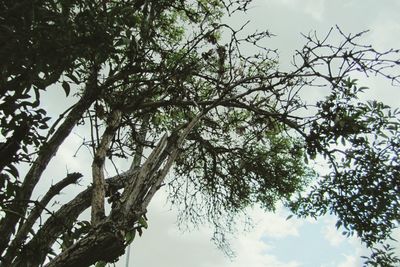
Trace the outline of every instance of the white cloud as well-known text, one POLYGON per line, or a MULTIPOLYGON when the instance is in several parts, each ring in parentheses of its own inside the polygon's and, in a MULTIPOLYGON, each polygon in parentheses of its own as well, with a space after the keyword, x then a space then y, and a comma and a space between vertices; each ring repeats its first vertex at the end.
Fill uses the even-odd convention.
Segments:
POLYGON ((346 237, 341 234, 341 227, 338 231, 335 226, 336 221, 335 217, 331 216, 326 216, 323 220, 324 225, 322 229, 322 234, 324 238, 328 241, 330 245, 336 248, 343 248, 349 246, 346 252, 342 254, 343 260, 336 264, 332 264, 332 266, 339 267, 357 267, 362 265, 362 261, 361 256, 366 255, 369 253, 363 245, 361 244, 360 239, 355 236, 350 237, 346 237))
POLYGON ((326 225, 324 228, 324 236, 328 241, 330 244, 331 245, 336 247, 340 245, 345 239, 337 230, 329 225, 326 225))
POLYGON ((284 262, 280 260, 270 252, 271 247, 267 244, 258 238, 255 238, 255 236, 251 236, 246 238, 241 238, 235 245, 236 250, 239 252, 237 258, 232 262, 227 262, 223 265, 208 265, 203 267, 215 267, 220 266, 239 267, 246 266, 259 267, 263 266, 280 267, 294 267, 302 265, 296 261, 284 262))
POLYGON ((273 251, 274 247, 265 239, 282 239, 289 236, 299 236, 299 229, 303 222, 294 218, 290 220, 286 220, 287 214, 282 208, 278 208, 277 213, 266 213, 262 209, 256 208, 251 211, 250 215, 254 220, 255 224, 254 228, 248 233, 240 234, 238 238, 233 243, 233 247, 237 254, 235 261, 226 265, 231 267, 248 266, 263 266, 280 267, 286 266, 293 267, 302 265, 298 262, 294 261, 284 262, 273 255, 273 251))
POLYGON ((324 237, 329 243, 332 246, 336 247, 343 243, 346 239, 341 233, 340 231, 336 229, 335 225, 335 221, 333 218, 329 218, 324 220, 324 224, 325 224, 322 230, 322 233, 324 237))
MULTIPOLYGON (((61 166, 59 164, 63 164, 62 168, 67 169, 71 172, 73 172, 77 170, 82 169, 82 162, 86 163, 91 161, 88 158, 82 159, 82 157, 78 158, 74 156, 79 148, 82 150, 86 150, 86 148, 79 146, 81 145, 83 141, 78 135, 72 134, 71 134, 60 148, 58 152, 57 153, 55 160, 58 166, 61 166)), ((85 151, 81 151, 80 155, 83 152, 87 152, 85 151)))
POLYGON ((400 255, 400 228, 398 228, 393 231, 392 236, 396 241, 391 242, 391 244, 395 249, 395 251, 393 251, 397 254, 395 255, 400 255))
POLYGON ((393 9, 387 8, 389 9, 382 10, 378 14, 371 22, 369 26, 371 30, 371 34, 370 38, 375 48, 381 49, 382 50, 386 50, 392 47, 397 44, 396 48, 400 48, 400 43, 398 37, 400 34, 400 23, 396 15, 392 14, 395 12, 397 14, 398 9, 393 9))
MULTIPOLYGON (((161 191, 152 203, 148 213, 149 221, 149 229, 147 229, 142 237, 138 237, 132 244, 132 255, 131 253, 132 266, 157 266, 162 262, 163 267, 191 266, 192 267, 240 267, 244 266, 261 267, 267 266, 272 267, 294 267, 301 266, 301 263, 291 260, 285 261, 274 256, 274 247, 264 240, 269 237, 274 239, 298 235, 298 229, 303 222, 293 219, 286 221, 286 215, 284 211, 279 211, 275 214, 267 214, 260 209, 256 209, 249 211, 251 217, 255 220, 255 227, 247 232, 239 232, 231 239, 231 245, 236 254, 235 258, 231 260, 215 247, 210 239, 212 235, 212 230, 206 226, 200 228, 188 233, 183 233, 179 231, 174 223, 176 217, 176 213, 167 209, 164 204, 165 195, 161 191)), ((125 266, 125 259, 123 256, 117 266, 120 267, 125 266)))
MULTIPOLYGON (((304 7, 306 13, 311 15, 315 20, 322 21, 324 13, 325 7, 325 0, 320 0, 314 1, 310 0, 305 2, 304 7)), ((301 2, 303 1, 298 1, 301 2)))
POLYGON ((290 236, 299 236, 299 228, 302 226, 303 222, 302 220, 298 220, 294 218, 287 220, 286 219, 289 214, 281 207, 274 213, 271 212, 267 213, 260 209, 256 209, 252 212, 251 216, 256 224, 259 232, 258 234, 266 236, 268 238, 272 238, 279 239, 290 236))
POLYGON ((337 267, 358 267, 360 263, 359 262, 359 256, 353 256, 345 255, 345 260, 338 265, 337 267))
POLYGON ((325 10, 325 6, 326 0, 265 0, 266 4, 273 2, 273 3, 282 5, 288 8, 297 10, 311 16, 314 20, 321 21, 323 20, 325 10))

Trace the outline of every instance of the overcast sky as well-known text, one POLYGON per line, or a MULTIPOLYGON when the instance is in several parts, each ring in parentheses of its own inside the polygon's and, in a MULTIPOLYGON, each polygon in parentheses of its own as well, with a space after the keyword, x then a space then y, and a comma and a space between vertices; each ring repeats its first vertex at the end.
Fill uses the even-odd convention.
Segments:
MULTIPOLYGON (((141 238, 136 238, 131 249, 130 267, 179 267, 183 266, 200 267, 259 267, 263 266, 276 267, 314 266, 337 267, 361 267, 360 255, 369 254, 362 247, 357 239, 344 239, 334 226, 335 217, 324 217, 317 221, 292 219, 286 220, 288 213, 281 208, 273 215, 257 209, 249 210, 255 224, 254 228, 247 232, 240 232, 234 235, 231 243, 237 257, 230 259, 217 249, 210 239, 212 235, 211 230, 206 227, 187 233, 180 232, 176 224, 176 213, 165 204, 165 194, 160 191, 151 204, 148 212, 149 227, 141 238)), ((268 48, 279 49, 281 65, 287 66, 295 49, 301 48, 304 43, 300 33, 308 33, 315 30, 322 35, 327 33, 332 26, 339 25, 344 32, 354 33, 366 30, 371 30, 365 37, 365 42, 379 49, 400 48, 400 1, 394 0, 375 1, 371 0, 256 0, 252 5, 246 16, 237 16, 226 21, 235 25, 251 20, 247 28, 249 32, 256 30, 269 30, 277 36, 267 42, 268 48)), ((82 141, 77 133, 66 141, 68 142, 59 152, 47 174, 55 173, 61 170, 77 171, 81 169, 83 161, 91 162, 90 158, 84 158, 77 162, 71 157, 82 141)), ((373 89, 371 96, 378 97, 388 104, 398 107, 399 87, 391 87, 388 82, 383 82, 376 79, 362 81, 373 89)), ((121 267, 125 266, 125 259, 123 256, 116 266, 121 267)), ((86 177, 90 177, 89 173, 83 173, 86 177)), ((396 231, 396 235, 400 240, 400 234, 396 231)), ((53 179, 49 174, 49 182, 53 179)))
MULTIPOLYGON (((362 262, 359 256, 368 254, 356 238, 346 239, 335 229, 335 217, 324 217, 317 221, 292 219, 286 220, 288 213, 281 209, 275 214, 269 214, 257 209, 249 210, 255 222, 254 228, 247 232, 239 233, 233 237, 231 244, 237 255, 234 259, 229 259, 212 244, 211 237, 211 230, 206 227, 189 233, 182 233, 175 224, 176 216, 166 203, 161 191, 149 208, 149 227, 141 238, 137 238, 132 245, 130 267, 156 266, 171 267, 189 266, 194 267, 239 267, 246 266, 259 267, 263 266, 278 267, 305 266, 354 267, 361 266, 362 262)), ((328 32, 331 27, 337 25, 346 33, 355 33, 365 30, 371 30, 364 38, 366 44, 370 44, 379 49, 400 48, 400 1, 392 0, 375 1, 371 0, 340 0, 336 1, 320 0, 259 0, 254 2, 246 16, 237 16, 226 21, 237 25, 248 20, 252 20, 247 30, 269 30, 277 36, 268 41, 269 48, 279 48, 281 64, 287 66, 295 49, 301 48, 304 43, 300 33, 308 33, 315 30, 322 35, 328 32)), ((361 81, 372 88, 370 98, 376 97, 393 106, 399 107, 399 88, 390 86, 388 82, 375 79, 361 81)), ((117 266, 125 266, 125 261, 123 257, 117 266)), ((400 240, 400 234, 396 231, 396 235, 400 240)))
MULTIPOLYGON (((188 266, 197 267, 240 267, 244 266, 259 267, 263 266, 278 267, 310 266, 339 267, 357 267, 363 264, 359 256, 369 254, 356 238, 346 239, 335 229, 335 217, 324 217, 317 222, 310 220, 286 219, 288 213, 281 209, 275 214, 269 214, 257 209, 249 210, 255 222, 254 228, 247 232, 241 232, 233 237, 232 246, 236 253, 235 259, 229 259, 220 252, 210 240, 212 231, 206 227, 189 233, 183 233, 177 229, 175 213, 164 204, 165 199, 160 191, 149 210, 149 229, 145 231, 143 236, 135 241, 132 246, 130 267, 151 267, 155 266, 172 267, 188 266)), ((295 50, 301 48, 304 43, 300 33, 308 33, 315 30, 322 35, 327 33, 332 26, 339 25, 344 32, 355 33, 365 30, 371 30, 365 37, 365 43, 370 44, 379 49, 400 48, 400 1, 392 0, 375 1, 371 0, 339 0, 335 1, 319 0, 259 0, 254 2, 246 16, 237 16, 226 21, 237 25, 251 19, 248 30, 268 30, 277 35, 268 42, 269 47, 279 49, 281 64, 286 66, 295 50)), ((371 97, 378 97, 390 105, 399 107, 399 87, 391 87, 388 82, 375 79, 362 80, 372 88, 371 97)), ((117 266, 125 266, 125 261, 123 257, 117 266)), ((396 235, 400 240, 400 235, 397 231, 396 235)))

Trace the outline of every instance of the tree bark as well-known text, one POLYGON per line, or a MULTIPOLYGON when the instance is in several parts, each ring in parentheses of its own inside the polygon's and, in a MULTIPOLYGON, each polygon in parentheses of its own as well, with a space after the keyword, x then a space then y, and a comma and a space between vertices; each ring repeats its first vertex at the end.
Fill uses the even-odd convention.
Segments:
POLYGON ((56 257, 44 267, 84 267, 89 266, 99 261, 111 262, 120 256, 124 254, 125 246, 123 233, 119 232, 116 226, 113 222, 107 221, 99 225, 85 237, 78 242, 56 257))
MULTIPOLYGON (((135 175, 128 175, 129 179, 124 182, 125 189, 121 198, 117 200, 109 216, 99 221, 88 235, 81 239, 57 256, 46 266, 50 267, 57 266, 87 266, 101 260, 110 261, 123 254, 125 248, 124 235, 133 228, 139 219, 145 212, 152 198, 158 190, 180 152, 180 148, 188 134, 204 114, 201 113, 185 126, 180 127, 168 136, 166 134, 162 137, 153 151, 135 175)), ((76 197, 73 201, 63 206, 59 211, 64 212, 56 214, 48 220, 38 233, 25 248, 25 255, 21 256, 19 260, 15 261, 17 265, 22 262, 31 266, 37 266, 42 263, 57 238, 64 231, 69 229, 80 213, 90 205, 92 189, 87 189, 76 197), (62 217, 62 225, 58 225, 60 221, 62 217), (39 252, 41 259, 37 260, 39 252)))
MULTIPOLYGON (((38 266, 44 262, 46 256, 58 237, 67 230, 71 229, 74 223, 80 214, 88 208, 90 208, 92 191, 93 187, 91 186, 79 194, 72 200, 64 205, 47 220, 32 239, 27 243, 14 261, 13 266, 26 266, 26 262, 30 262, 32 266, 38 266)), ((106 192, 111 188, 117 190, 123 187, 124 183, 128 180, 134 180, 138 172, 129 171, 122 174, 106 179, 106 192)))
POLYGON ((105 181, 103 168, 104 168, 105 159, 106 155, 119 124, 121 119, 121 113, 118 109, 111 114, 108 125, 103 135, 100 143, 97 149, 93 160, 92 167, 93 191, 92 195, 91 212, 91 222, 93 226, 97 225, 105 216, 105 210, 104 206, 105 196, 105 181))
POLYGON ((7 213, 5 218, 0 222, 0 236, 2 237, 0 240, 0 256, 7 247, 12 233, 15 231, 15 227, 17 223, 26 212, 27 205, 20 203, 30 199, 33 190, 50 161, 56 153, 59 147, 70 133, 83 114, 92 104, 96 97, 96 92, 95 88, 88 88, 82 97, 71 111, 61 126, 57 130, 52 137, 41 149, 37 158, 28 172, 16 197, 10 207, 16 213, 7 213))
POLYGON ((37 203, 35 207, 30 213, 28 217, 24 223, 20 228, 9 246, 8 245, 7 251, 2 261, 1 266, 8 266, 12 261, 18 249, 23 243, 32 227, 44 209, 53 197, 59 193, 63 189, 69 185, 78 182, 76 181, 83 176, 79 173, 72 173, 67 175, 67 177, 63 179, 55 185, 51 186, 49 190, 42 199, 41 201, 37 203))

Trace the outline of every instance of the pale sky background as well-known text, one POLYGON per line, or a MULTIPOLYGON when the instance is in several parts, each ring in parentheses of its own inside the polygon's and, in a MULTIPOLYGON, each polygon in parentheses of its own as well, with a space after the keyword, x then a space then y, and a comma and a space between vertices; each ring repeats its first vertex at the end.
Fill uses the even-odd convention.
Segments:
MULTIPOLYGON (((293 267, 297 266, 312 267, 357 267, 363 265, 360 256, 368 254, 356 238, 346 239, 335 229, 335 217, 324 217, 317 221, 309 220, 301 220, 294 218, 287 220, 288 212, 280 209, 274 214, 255 209, 249 211, 255 223, 254 228, 247 232, 240 232, 232 237, 231 244, 236 254, 236 258, 230 259, 223 255, 210 240, 213 232, 206 226, 189 233, 180 232, 176 224, 176 213, 165 204, 165 193, 159 192, 151 203, 148 214, 149 227, 140 238, 136 238, 132 245, 130 267, 181 267, 185 266, 198 267, 293 267)), ((300 33, 308 33, 315 30, 322 35, 326 34, 332 26, 339 25, 344 32, 355 33, 365 30, 372 30, 364 38, 366 44, 370 44, 379 49, 400 48, 400 1, 392 0, 330 0, 258 0, 253 2, 246 16, 237 16, 226 21, 236 26, 248 20, 252 20, 247 28, 249 32, 257 30, 268 30, 277 35, 266 43, 270 49, 279 49, 281 64, 287 67, 295 49, 300 49, 305 42, 300 33)), ((75 171, 90 170, 91 159, 87 153, 77 161, 72 157, 82 141, 76 131, 61 149, 45 175, 47 185, 59 179, 67 170, 71 172, 75 171)), ((389 82, 375 79, 368 79, 360 82, 372 88, 371 95, 377 97, 393 107, 399 107, 400 87, 391 87, 389 82)), ((116 267, 125 267, 125 260, 123 256, 116 267)), ((47 102, 54 110, 55 102, 47 102)), ((400 240, 400 234, 398 230, 395 235, 400 240)), ((91 176, 83 171, 86 178, 91 176)), ((60 200, 68 198, 65 194, 60 200)))
MULTIPOLYGON (((280 209, 276 214, 266 213, 260 210, 250 210, 256 226, 248 232, 241 232, 234 236, 231 242, 236 254, 235 259, 229 259, 220 252, 210 240, 212 231, 206 227, 189 233, 181 233, 175 224, 176 216, 164 203, 164 199, 160 193, 149 208, 149 229, 132 244, 130 267, 154 266, 173 267, 187 266, 198 267, 239 267, 246 266, 259 267, 263 266, 278 267, 313 266, 330 267, 357 267, 362 265, 361 255, 368 255, 369 251, 365 250, 356 238, 346 239, 335 229, 335 217, 324 217, 316 222, 312 220, 286 219, 289 213, 280 209)), ((252 5, 246 16, 235 16, 226 21, 239 26, 243 21, 252 20, 247 28, 249 32, 256 30, 269 30, 277 36, 267 41, 268 48, 279 49, 281 65, 288 65, 295 49, 300 49, 304 43, 301 32, 306 34, 315 30, 322 35, 326 34, 332 26, 339 25, 345 33, 355 33, 365 30, 371 30, 365 37, 365 43, 371 43, 376 49, 400 48, 400 1, 390 0, 375 1, 371 0, 338 0, 256 0, 252 5)), ((400 88, 390 86, 389 82, 376 79, 369 79, 364 82, 373 89, 372 94, 393 107, 399 107, 400 88)), ((123 257, 117 266, 125 266, 125 261, 123 257)), ((397 231, 396 235, 400 240, 400 235, 397 231)))

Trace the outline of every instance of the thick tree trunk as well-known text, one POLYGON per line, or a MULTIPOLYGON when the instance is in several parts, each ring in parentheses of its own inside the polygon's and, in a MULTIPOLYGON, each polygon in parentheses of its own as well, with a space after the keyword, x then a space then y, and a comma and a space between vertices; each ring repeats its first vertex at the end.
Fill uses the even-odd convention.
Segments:
POLYGON ((95 88, 88 88, 85 93, 69 114, 61 126, 57 130, 49 141, 41 149, 37 158, 28 172, 24 180, 16 198, 10 206, 10 208, 14 213, 7 213, 5 218, 0 222, 0 236, 2 237, 0 240, 0 256, 7 247, 11 236, 15 229, 16 225, 20 219, 24 217, 26 212, 27 206, 24 202, 30 199, 32 193, 42 174, 62 143, 69 135, 72 130, 85 111, 88 109, 95 99, 95 88))
POLYGON ((40 202, 36 203, 36 206, 32 210, 27 218, 20 228, 12 241, 8 247, 6 253, 3 258, 0 266, 9 266, 12 261, 16 256, 18 254, 18 250, 23 243, 31 229, 43 210, 54 196, 60 193, 60 191, 69 185, 76 183, 83 175, 79 173, 71 173, 65 178, 56 184, 52 186, 40 202))
MULTIPOLYGON (((125 246, 124 239, 126 233, 137 227, 137 222, 145 212, 152 198, 158 190, 180 152, 180 147, 187 135, 202 116, 201 113, 188 124, 178 128, 168 138, 166 133, 154 149, 140 169, 134 172, 130 169, 127 173, 127 180, 123 181, 124 190, 120 199, 116 200, 109 216, 100 220, 87 235, 69 247, 49 262, 46 266, 50 267, 57 266, 88 266, 99 261, 113 261, 124 253, 125 246)), ((14 261, 14 266, 38 266, 42 264, 55 241, 64 231, 70 229, 79 214, 90 205, 93 188, 81 193, 72 201, 61 208, 63 214, 57 214, 49 219, 34 238, 29 242, 16 261, 14 261)), ((118 183, 118 187, 123 186, 118 183)))
MULTIPOLYGON (((44 262, 46 256, 58 237, 67 230, 72 228, 73 224, 81 213, 85 210, 90 207, 92 191, 93 187, 90 187, 79 194, 72 200, 64 205, 47 220, 32 239, 25 245, 23 250, 17 257, 14 262, 14 266, 24 266, 24 262, 29 261, 31 265, 29 266, 38 266, 44 262)), ((137 171, 129 171, 122 174, 106 179, 106 186, 108 190, 114 191, 123 187, 125 181, 130 180, 134 180, 137 174, 137 171)))
POLYGON ((112 221, 107 221, 99 225, 85 237, 70 247, 50 262, 44 267, 84 267, 89 266, 99 261, 103 261, 108 262, 113 261, 124 253, 126 245, 124 242, 124 237, 123 233, 119 231, 116 225, 112 221))

